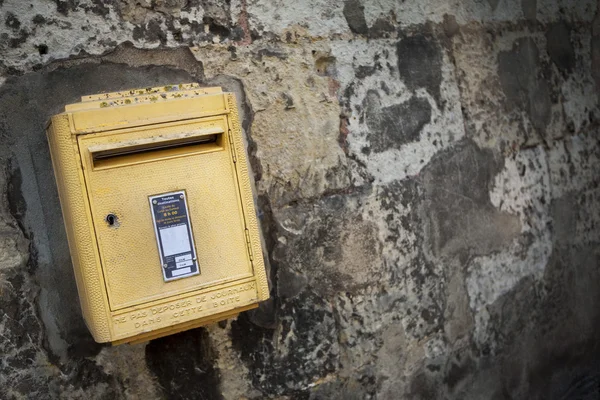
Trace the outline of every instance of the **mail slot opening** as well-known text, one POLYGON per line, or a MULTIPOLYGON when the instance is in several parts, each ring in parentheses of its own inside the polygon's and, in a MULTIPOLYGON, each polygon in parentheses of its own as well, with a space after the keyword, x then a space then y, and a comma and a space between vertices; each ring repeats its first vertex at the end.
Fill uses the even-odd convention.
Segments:
POLYGON ((90 149, 94 169, 101 169, 133 164, 167 158, 171 158, 191 154, 220 150, 223 142, 222 137, 223 131, 215 133, 192 136, 188 135, 177 137, 163 138, 163 140, 146 141, 142 140, 131 143, 119 143, 110 148, 98 149, 90 149))

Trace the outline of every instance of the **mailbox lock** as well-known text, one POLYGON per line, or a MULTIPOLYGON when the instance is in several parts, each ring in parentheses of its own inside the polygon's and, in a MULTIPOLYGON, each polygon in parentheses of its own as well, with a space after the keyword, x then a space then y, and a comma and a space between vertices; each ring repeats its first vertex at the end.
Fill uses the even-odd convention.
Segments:
POLYGON ((117 222, 117 217, 115 214, 109 213, 105 218, 106 221, 109 226, 115 226, 117 222))

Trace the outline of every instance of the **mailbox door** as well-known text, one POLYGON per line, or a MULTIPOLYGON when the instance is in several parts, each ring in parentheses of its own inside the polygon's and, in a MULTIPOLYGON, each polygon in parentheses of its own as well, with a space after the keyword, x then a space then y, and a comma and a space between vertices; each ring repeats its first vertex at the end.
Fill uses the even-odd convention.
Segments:
POLYGON ((227 115, 84 135, 79 136, 79 147, 110 306, 113 311, 222 283, 254 276, 246 242, 245 225, 238 183, 230 147, 227 115), (185 191, 192 235, 200 274, 170 281, 164 280, 150 201, 151 196, 178 191, 185 191))

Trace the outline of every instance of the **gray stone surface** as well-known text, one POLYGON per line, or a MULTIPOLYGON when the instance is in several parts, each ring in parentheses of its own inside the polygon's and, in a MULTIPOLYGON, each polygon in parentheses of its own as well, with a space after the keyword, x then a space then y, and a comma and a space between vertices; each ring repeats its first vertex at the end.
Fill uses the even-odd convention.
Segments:
POLYGON ((340 1, 310 0, 291 2, 252 0, 76 1, 0 0, 0 355, 0 398, 185 399, 564 399, 597 398, 600 375, 600 140, 600 12, 597 0, 340 1), (239 96, 272 286, 272 299, 234 319, 138 345, 112 347, 93 343, 81 317, 44 131, 44 121, 83 94, 186 81, 222 86, 239 96))

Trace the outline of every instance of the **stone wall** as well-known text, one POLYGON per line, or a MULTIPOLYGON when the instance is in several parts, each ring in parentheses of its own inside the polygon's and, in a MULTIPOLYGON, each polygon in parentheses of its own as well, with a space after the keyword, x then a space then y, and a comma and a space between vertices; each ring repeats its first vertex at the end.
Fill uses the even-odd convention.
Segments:
POLYGON ((600 355, 600 6, 596 0, 345 0, 107 0, 0 0, 0 376, 0 398, 171 399, 571 399, 586 391, 598 391, 600 355), (189 81, 221 86, 237 93, 241 106, 270 272, 272 299, 235 319, 142 344, 113 347, 94 344, 82 321, 44 131, 46 119, 84 94, 189 81))

